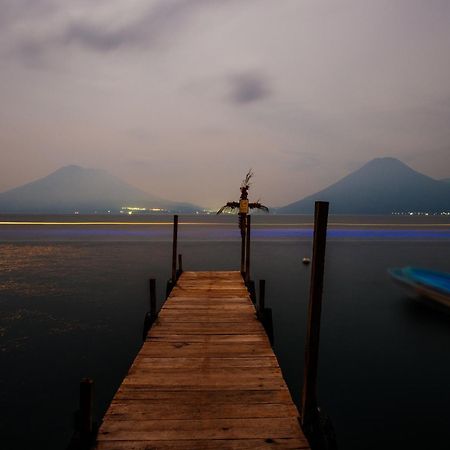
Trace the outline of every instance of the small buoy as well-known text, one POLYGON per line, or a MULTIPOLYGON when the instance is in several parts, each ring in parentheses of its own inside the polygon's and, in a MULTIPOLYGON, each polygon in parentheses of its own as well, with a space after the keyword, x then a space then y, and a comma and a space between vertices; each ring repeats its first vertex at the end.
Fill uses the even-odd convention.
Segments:
POLYGON ((302 262, 304 265, 308 265, 311 261, 310 258, 306 257, 305 256, 302 260, 302 262))

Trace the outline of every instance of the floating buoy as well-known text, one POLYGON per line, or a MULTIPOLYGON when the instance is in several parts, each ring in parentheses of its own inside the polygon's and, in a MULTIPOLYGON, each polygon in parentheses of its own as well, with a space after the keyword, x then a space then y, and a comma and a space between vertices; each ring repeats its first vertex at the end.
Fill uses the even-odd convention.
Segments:
POLYGON ((309 259, 311 258, 305 257, 302 259, 302 263, 305 265, 306 265, 310 264, 311 260, 309 259))

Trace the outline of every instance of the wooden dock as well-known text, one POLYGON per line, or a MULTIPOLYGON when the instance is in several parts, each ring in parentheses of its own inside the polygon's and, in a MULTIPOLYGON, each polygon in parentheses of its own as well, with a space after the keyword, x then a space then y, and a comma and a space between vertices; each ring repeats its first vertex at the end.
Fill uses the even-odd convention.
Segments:
POLYGON ((147 336, 146 341, 113 399, 100 427, 95 448, 99 450, 216 450, 310 449, 299 424, 299 414, 293 402, 266 334, 257 317, 240 272, 183 272, 147 336))

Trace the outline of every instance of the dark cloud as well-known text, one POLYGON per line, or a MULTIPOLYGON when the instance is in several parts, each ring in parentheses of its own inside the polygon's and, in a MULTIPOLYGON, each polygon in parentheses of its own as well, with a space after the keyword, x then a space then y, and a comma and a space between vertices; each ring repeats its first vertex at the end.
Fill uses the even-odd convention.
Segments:
MULTIPOLYGON (((157 45, 164 37, 172 36, 182 30, 184 25, 188 23, 192 16, 205 7, 234 3, 238 0, 160 0, 136 17, 124 24, 113 26, 107 23, 100 23, 93 20, 85 19, 72 20, 62 26, 60 30, 39 39, 34 36, 24 40, 19 47, 19 55, 25 57, 29 54, 22 50, 30 48, 30 41, 38 53, 43 53, 53 47, 77 45, 91 51, 106 52, 124 48, 147 48, 157 45)), ((20 0, 24 5, 31 0, 20 0)))
POLYGON ((102 26, 80 21, 70 24, 61 35, 56 38, 57 43, 66 45, 77 44, 88 49, 100 52, 114 50, 120 47, 130 45, 137 44, 143 40, 143 36, 141 36, 141 31, 139 26, 131 26, 136 24, 128 25, 118 29, 108 29, 102 26))
POLYGON ((238 105, 247 104, 263 100, 271 94, 266 78, 261 73, 248 73, 236 75, 230 78, 231 86, 231 93, 230 98, 233 103, 238 105))
POLYGON ((123 47, 135 47, 148 46, 154 44, 170 29, 176 29, 176 24, 180 24, 186 17, 199 3, 203 3, 203 0, 180 0, 173 2, 161 1, 138 17, 128 23, 118 27, 111 27, 105 24, 96 24, 85 21, 71 22, 57 39, 58 43, 66 45, 71 44, 77 44, 90 50, 102 52, 113 50, 123 47))

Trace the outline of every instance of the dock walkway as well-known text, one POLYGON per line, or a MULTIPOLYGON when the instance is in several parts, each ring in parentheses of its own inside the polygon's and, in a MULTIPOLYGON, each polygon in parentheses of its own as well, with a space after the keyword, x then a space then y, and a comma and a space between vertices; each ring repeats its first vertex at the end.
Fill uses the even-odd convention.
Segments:
POLYGON ((255 309, 239 272, 183 272, 150 331, 143 346, 113 399, 98 431, 96 450, 216 450, 310 449, 300 427, 297 409, 292 400, 263 327, 256 318, 255 309))

